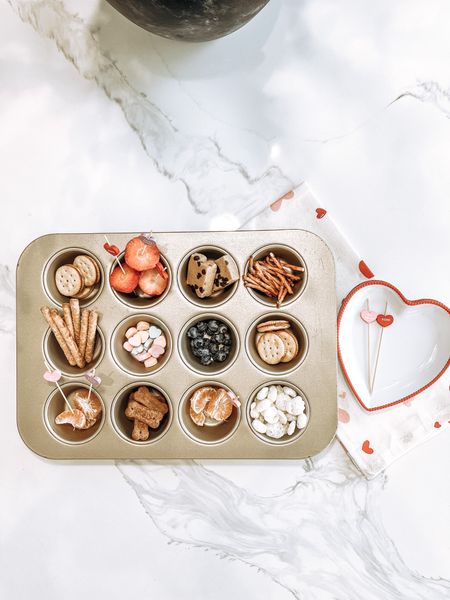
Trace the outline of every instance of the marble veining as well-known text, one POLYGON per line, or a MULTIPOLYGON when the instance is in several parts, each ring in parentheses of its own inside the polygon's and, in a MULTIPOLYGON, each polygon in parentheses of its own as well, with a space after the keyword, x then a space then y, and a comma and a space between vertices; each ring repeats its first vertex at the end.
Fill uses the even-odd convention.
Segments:
POLYGON ((131 485, 145 511, 155 525, 170 541, 208 549, 220 558, 237 559, 261 571, 292 593, 293 598, 308 600, 359 600, 363 597, 372 600, 406 598, 410 600, 444 600, 450 596, 450 581, 428 579, 413 572, 405 565, 387 534, 379 515, 378 505, 384 482, 383 476, 367 482, 351 464, 337 441, 330 451, 313 459, 309 469, 303 460, 292 464, 296 474, 296 484, 274 496, 261 496, 237 485, 208 468, 208 462, 152 463, 135 461, 115 463, 125 479, 131 485))
POLYGON ((59 0, 31 2, 24 0, 7 0, 23 20, 31 25, 40 33, 51 39, 85 79, 94 80, 102 88, 109 98, 118 104, 130 126, 136 133, 149 157, 160 172, 173 181, 180 181, 185 187, 187 195, 195 210, 201 213, 212 212, 216 198, 220 197, 239 224, 243 224, 254 212, 256 204, 263 206, 298 183, 290 180, 278 166, 270 166, 262 174, 254 176, 249 173, 244 165, 226 156, 214 138, 201 136, 188 136, 174 126, 169 117, 146 96, 133 87, 111 58, 103 54, 95 38, 95 33, 90 31, 79 16, 69 12, 59 0))

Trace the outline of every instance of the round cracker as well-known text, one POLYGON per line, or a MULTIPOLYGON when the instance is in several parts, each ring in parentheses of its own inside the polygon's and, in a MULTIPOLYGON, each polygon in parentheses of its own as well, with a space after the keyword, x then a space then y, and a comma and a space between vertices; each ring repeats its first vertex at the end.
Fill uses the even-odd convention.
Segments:
POLYGON ((296 357, 298 353, 299 347, 298 341, 294 334, 289 330, 284 330, 277 333, 284 343, 286 348, 285 355, 282 357, 280 362, 285 363, 289 362, 296 357))
POLYGON ((271 365, 279 364, 286 351, 284 342, 278 334, 267 332, 262 335, 257 344, 257 350, 259 355, 264 362, 271 365))
POLYGON ((97 278, 97 271, 95 261, 90 256, 86 255, 78 255, 73 262, 74 266, 79 269, 82 274, 84 278, 84 282, 87 287, 91 287, 96 284, 97 278))
POLYGON ((289 329, 290 325, 289 321, 280 319, 281 320, 274 320, 263 322, 257 325, 257 331, 264 333, 264 332, 268 332, 289 329))
POLYGON ((59 292, 63 295, 68 297, 72 297, 81 292, 84 287, 84 281, 83 276, 77 267, 69 263, 58 268, 55 273, 55 284, 59 292))
POLYGON ((96 289, 92 286, 90 287, 86 287, 79 293, 74 295, 73 297, 77 299, 87 299, 91 297, 96 293, 96 289))

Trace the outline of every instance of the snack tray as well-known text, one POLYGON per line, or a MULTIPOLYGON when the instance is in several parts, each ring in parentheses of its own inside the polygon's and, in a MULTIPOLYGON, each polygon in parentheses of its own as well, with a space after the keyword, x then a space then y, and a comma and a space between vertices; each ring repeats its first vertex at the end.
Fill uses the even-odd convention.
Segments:
MULTIPOLYGON (((155 299, 127 298, 111 289, 108 279, 115 260, 103 250, 104 234, 50 234, 32 241, 22 253, 17 266, 17 423, 20 434, 27 446, 39 455, 54 459, 92 459, 233 458, 298 459, 311 456, 323 450, 333 439, 337 427, 336 378, 336 305, 334 261, 329 249, 318 236, 303 230, 272 230, 268 231, 209 232, 161 232, 154 235, 169 273, 169 284, 165 293, 155 299), (44 305, 60 307, 63 300, 54 286, 54 273, 59 266, 70 261, 79 253, 94 255, 101 267, 102 278, 97 296, 80 302, 81 306, 93 306, 99 311, 99 333, 93 363, 82 372, 67 365, 39 310, 44 305), (83 441, 75 436, 69 439, 59 436, 52 426, 52 398, 59 393, 54 385, 44 380, 44 359, 64 374, 59 384, 68 391, 86 384, 82 375, 94 366, 102 381, 96 392, 105 404, 102 420, 94 435, 83 441), (307 427, 290 439, 266 440, 251 429, 249 408, 255 392, 267 382, 296 387, 305 399, 309 421, 307 427), (277 310, 271 300, 243 286, 242 278, 249 256, 260 257, 270 252, 305 266, 304 280, 298 291, 277 310), (187 261, 193 251, 216 254, 231 254, 238 266, 241 279, 218 298, 199 299, 185 283, 187 261), (213 383, 230 388, 242 402, 219 435, 212 426, 198 436, 189 421, 186 407, 190 392, 202 383, 213 383), (123 331, 142 318, 162 323, 168 337, 167 356, 156 371, 149 373, 133 370, 122 354, 123 331), (189 356, 185 335, 188 325, 203 318, 216 317, 230 326, 234 334, 234 349, 225 365, 202 367, 189 356), (163 429, 146 442, 134 442, 129 436, 132 425, 123 415, 127 395, 140 384, 153 387, 165 393, 170 409, 163 429), (256 322, 276 318, 290 320, 300 339, 301 355, 294 365, 263 365, 255 355, 254 338, 256 322)), ((106 233, 112 243, 123 249, 134 233, 106 233)))

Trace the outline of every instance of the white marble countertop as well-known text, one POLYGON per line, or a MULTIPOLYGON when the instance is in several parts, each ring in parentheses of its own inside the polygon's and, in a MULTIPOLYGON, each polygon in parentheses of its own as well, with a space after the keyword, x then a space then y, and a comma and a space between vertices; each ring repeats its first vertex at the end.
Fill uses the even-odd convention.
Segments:
POLYGON ((450 440, 449 429, 402 458, 370 483, 357 472, 336 440, 328 450, 309 461, 263 462, 204 461, 138 465, 49 462, 32 454, 20 440, 15 424, 14 269, 22 248, 35 237, 51 231, 116 231, 232 228, 243 225, 249 216, 298 182, 306 180, 358 250, 383 278, 396 284, 410 297, 435 297, 449 304, 448 270, 450 111, 448 59, 450 6, 444 0, 387 2, 312 0, 274 0, 245 28, 220 41, 197 45, 176 43, 145 33, 102 2, 6 0, 0 2, 0 135, 2 219, 0 326, 4 410, 0 424, 1 465, 0 524, 0 597, 14 600, 107 597, 114 600, 126 594, 146 598, 245 598, 337 600, 442 599, 450 597, 450 440))

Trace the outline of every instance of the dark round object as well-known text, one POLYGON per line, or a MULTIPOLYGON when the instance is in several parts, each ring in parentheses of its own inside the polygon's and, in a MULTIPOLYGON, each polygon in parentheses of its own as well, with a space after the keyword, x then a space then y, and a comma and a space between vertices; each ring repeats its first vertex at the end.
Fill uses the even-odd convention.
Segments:
POLYGON ((191 326, 193 327, 190 327, 187 333, 187 335, 188 337, 193 339, 198 337, 199 333, 197 328, 195 326, 191 326))
POLYGON ((222 37, 240 28, 249 21, 267 4, 269 0, 108 0, 108 2, 122 14, 136 24, 148 31, 166 38, 196 42, 208 41, 222 37))

